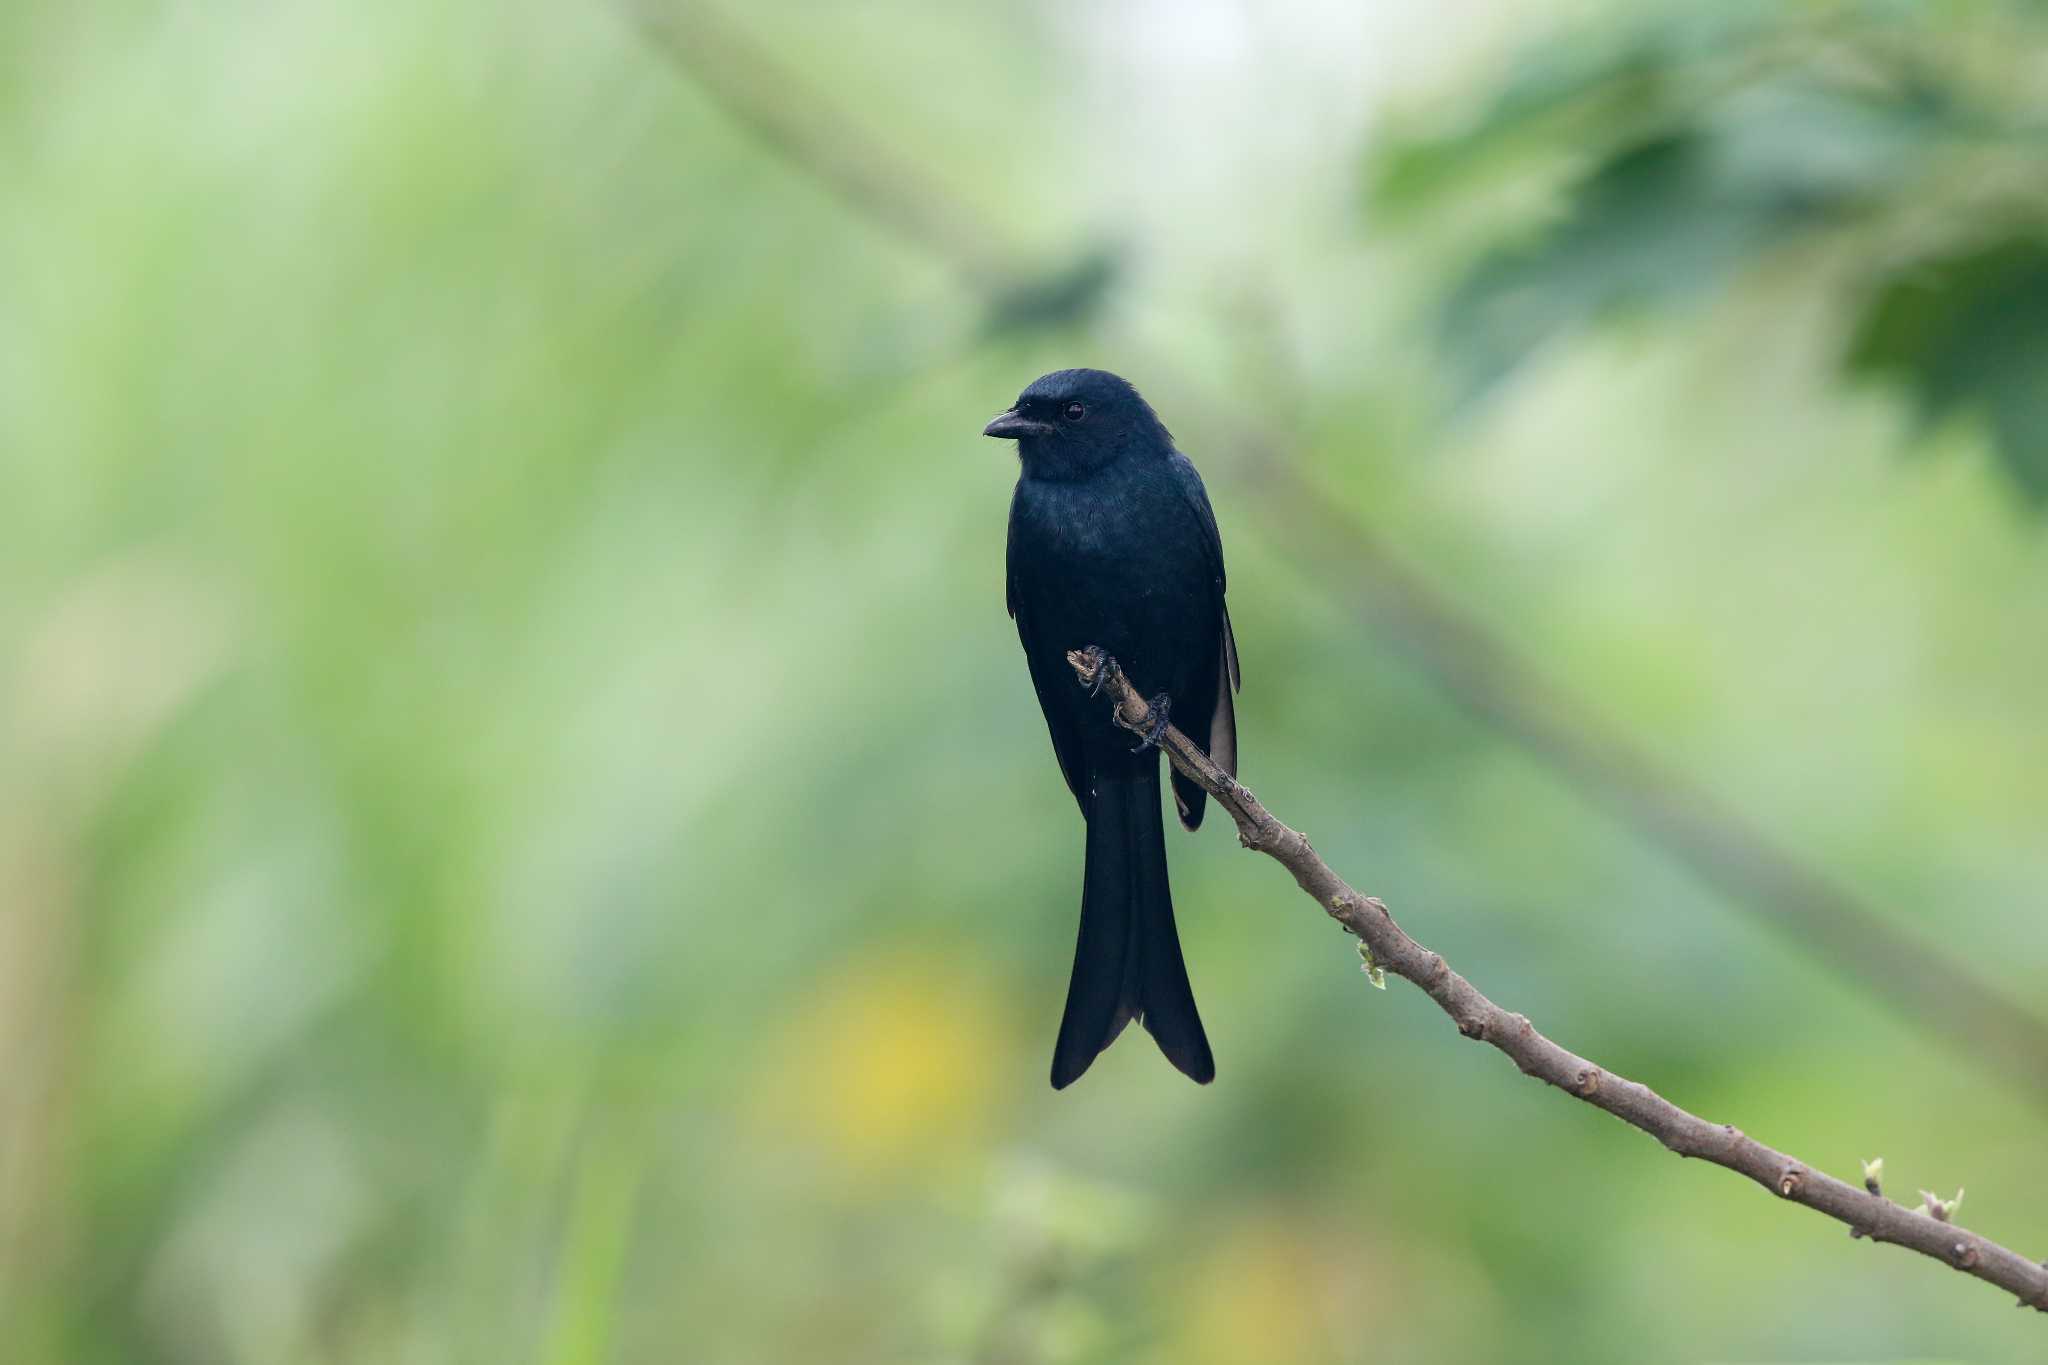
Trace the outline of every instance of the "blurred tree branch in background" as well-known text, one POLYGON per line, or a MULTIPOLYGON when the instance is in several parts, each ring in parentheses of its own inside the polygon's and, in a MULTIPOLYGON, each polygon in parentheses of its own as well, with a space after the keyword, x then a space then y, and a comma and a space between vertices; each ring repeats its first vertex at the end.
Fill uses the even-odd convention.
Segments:
POLYGON ((643 31, 676 60, 755 136, 790 162, 802 166, 856 214, 877 220, 893 233, 953 267, 971 288, 989 292, 1009 287, 1012 245, 992 235, 987 226, 927 184, 913 165, 885 143, 849 136, 849 114, 833 106, 819 91, 803 89, 799 98, 779 98, 766 92, 791 93, 792 74, 756 45, 743 41, 718 17, 698 6, 641 2, 629 6, 643 31), (820 159, 813 150, 832 145, 840 154, 820 159), (736 93, 760 91, 764 98, 735 98, 736 93))
MULTIPOLYGON (((1784 1198, 1843 1222, 1855 1236, 1903 1246, 2013 1293, 2021 1306, 2048 1313, 2048 1263, 2038 1263, 1948 1221, 1958 1200, 1909 1210, 1881 1196, 1874 1173, 1860 1189, 1752 1139, 1732 1125, 1714 1124, 1675 1105, 1648 1087, 1599 1067, 1547 1038, 1524 1016, 1506 1011, 1402 930, 1381 900, 1361 895, 1318 856, 1305 837, 1273 816, 1252 793, 1214 763, 1178 729, 1169 724, 1157 741, 1176 769, 1201 785, 1232 815, 1244 847, 1269 855, 1293 874, 1299 886, 1359 941, 1368 972, 1390 971, 1420 988, 1453 1020, 1462 1036, 1487 1043, 1509 1056, 1523 1073, 1572 1095, 1655 1137, 1670 1151, 1734 1170, 1784 1198)), ((1152 710, 1111 659, 1098 649, 1067 654, 1080 685, 1105 691, 1116 722, 1141 736, 1152 733, 1152 710)))
MULTIPOLYGON (((1911 935, 1743 818, 1741 812, 1598 720, 1592 706, 1549 680, 1495 631, 1405 561, 1360 515, 1324 494, 1272 442, 1252 416, 1212 405, 1194 417, 1217 446, 1242 453, 1221 475, 1267 519, 1277 543, 1313 547, 1326 582, 1334 565, 1358 617, 1395 641, 1468 711, 1537 757, 1583 798, 1658 846, 1732 901, 1775 927, 1872 998, 2004 1079, 2035 1105, 2048 1107, 2048 1021, 1985 983, 1937 946, 1911 935)), ((989 332, 1084 323, 1117 281, 1113 259, 1095 250, 1051 269, 1029 267, 1023 249, 923 173, 914 159, 867 131, 709 6, 644 0, 630 10, 652 43, 734 120, 845 204, 946 264, 984 303, 989 332)), ((1839 190, 1776 188, 1787 204, 1747 205, 1716 227, 1666 200, 1694 173, 1697 135, 1663 129, 1650 147, 1616 142, 1619 114, 1655 104, 1661 81, 1638 54, 1565 58, 1567 73, 1505 94, 1492 121, 1460 142, 1397 159, 1382 176, 1381 193, 1419 204, 1484 169, 1522 119, 1544 136, 1614 140, 1619 165, 1596 190, 1628 230, 1614 240, 1579 241, 1565 228, 1546 267, 1575 282, 1616 270, 1632 289, 1663 283, 1672 272, 1637 243, 1676 237, 1677 249, 1703 262, 1723 263, 1728 241, 1832 216, 1839 190)), ((1940 312, 1909 293, 1892 300, 1882 336, 1951 334, 1925 315, 1940 312)), ((1523 298, 1505 265, 1481 265, 1454 309, 1484 309, 1481 298, 1523 298)), ((1738 51, 1710 87, 1729 88, 1769 62, 1738 51)), ((1751 127, 1746 142, 1784 180, 1787 163, 1768 159, 1774 134, 1751 127)), ((1877 368, 1896 357, 1897 345, 1872 339, 1864 363, 1877 368)), ((1974 371, 1936 386, 1945 405, 1974 380, 1974 371)), ((1881 122, 1872 159, 1903 133, 1881 122)), ((1150 355, 1128 369, 1158 375, 1170 366, 1150 355)), ((1856 176, 1840 175, 1864 186, 1879 173, 1858 160, 1856 176)), ((1582 299, 1558 313, 1577 318, 1593 307, 1582 299)), ((1586 285, 1602 301, 1619 287, 1586 285)))
POLYGON ((988 333, 1055 325, 1086 316, 1115 280, 1115 257, 1107 251, 1090 251, 1045 270, 1022 269, 1023 247, 985 218, 929 181, 913 161, 885 142, 860 135, 853 118, 704 6, 628 0, 643 32, 738 122, 789 163, 828 188, 852 213, 875 221, 954 271, 969 289, 986 300, 988 333))

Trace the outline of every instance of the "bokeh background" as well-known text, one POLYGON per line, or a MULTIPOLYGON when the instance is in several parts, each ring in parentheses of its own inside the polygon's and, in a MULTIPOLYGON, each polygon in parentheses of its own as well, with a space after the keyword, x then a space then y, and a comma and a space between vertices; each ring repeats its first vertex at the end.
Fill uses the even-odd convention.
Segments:
POLYGON ((1522 1079, 1403 984, 1371 991, 1346 940, 1221 822, 1170 842, 1183 935, 1221 1075, 1197 1090, 1133 1033, 1064 1095, 1044 1083, 1071 952, 1082 843, 1002 608, 1001 546, 1014 455, 977 430, 1039 371, 1084 362, 1130 374, 1208 477, 1231 558, 1244 777, 1415 934, 1568 1046, 1842 1175, 1881 1153, 1892 1194, 1967 1186, 1964 1222, 2046 1255, 2048 595, 2048 18, 2015 4, 1038 3, 98 3, 14 2, 0 9, 0 1347, 8 1362, 2013 1361, 2044 1358, 2042 1322, 1980 1284, 1863 1241, 1522 1079))

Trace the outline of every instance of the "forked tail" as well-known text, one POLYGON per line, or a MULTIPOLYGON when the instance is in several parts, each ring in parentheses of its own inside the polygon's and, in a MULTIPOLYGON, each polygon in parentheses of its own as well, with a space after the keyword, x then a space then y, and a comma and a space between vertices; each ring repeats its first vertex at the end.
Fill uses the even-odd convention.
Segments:
POLYGON ((1079 1077, 1134 1017, 1140 1020, 1172 1065, 1200 1084, 1214 1079, 1214 1062, 1198 1013, 1179 944, 1169 888, 1158 772, 1156 768, 1097 782, 1089 807, 1082 911, 1070 986, 1050 1074, 1054 1088, 1063 1088, 1079 1077))

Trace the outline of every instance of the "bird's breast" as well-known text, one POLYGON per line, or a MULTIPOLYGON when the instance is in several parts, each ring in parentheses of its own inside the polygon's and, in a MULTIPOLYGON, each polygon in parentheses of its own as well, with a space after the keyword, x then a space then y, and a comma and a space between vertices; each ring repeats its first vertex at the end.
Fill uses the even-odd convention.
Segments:
POLYGON ((1041 483, 1033 481, 1020 486, 1012 527, 1012 534, 1037 553, 1082 568, 1101 568, 1128 554, 1145 534, 1141 509, 1118 490, 1097 488, 1094 483, 1041 483))

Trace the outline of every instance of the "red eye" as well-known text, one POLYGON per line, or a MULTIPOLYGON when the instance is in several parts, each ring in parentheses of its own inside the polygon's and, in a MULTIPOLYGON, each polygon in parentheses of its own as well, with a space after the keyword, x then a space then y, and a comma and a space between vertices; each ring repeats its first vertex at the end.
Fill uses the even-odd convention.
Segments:
POLYGON ((1070 422, 1078 422, 1085 416, 1086 410, 1083 404, 1079 402, 1070 402, 1064 407, 1063 414, 1066 420, 1070 422))

